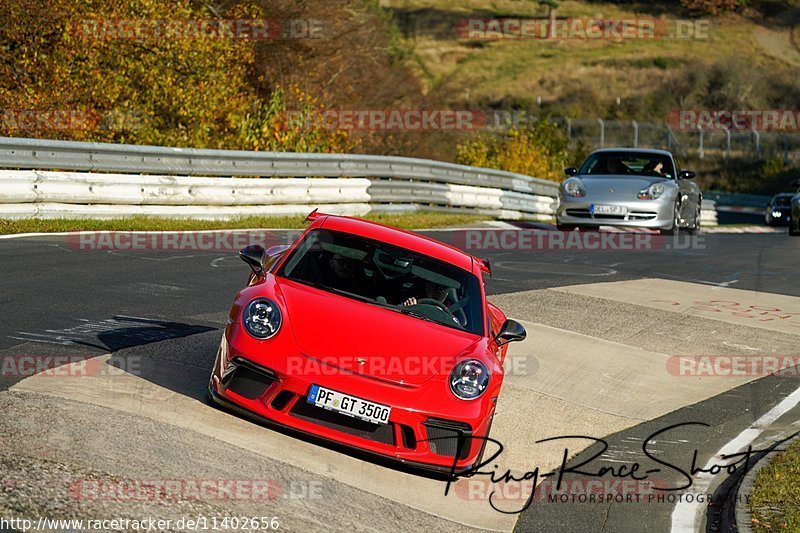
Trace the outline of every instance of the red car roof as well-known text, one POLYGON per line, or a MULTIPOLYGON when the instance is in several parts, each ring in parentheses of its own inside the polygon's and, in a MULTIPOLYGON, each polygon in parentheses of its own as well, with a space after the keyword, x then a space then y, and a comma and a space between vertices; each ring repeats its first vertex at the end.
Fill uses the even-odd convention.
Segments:
POLYGON ((313 222, 310 228, 323 227, 331 230, 344 232, 362 236, 418 252, 461 268, 473 273, 473 260, 478 266, 482 265, 482 261, 467 254, 458 249, 416 233, 395 228, 378 223, 357 218, 331 215, 318 213, 312 218, 313 222))

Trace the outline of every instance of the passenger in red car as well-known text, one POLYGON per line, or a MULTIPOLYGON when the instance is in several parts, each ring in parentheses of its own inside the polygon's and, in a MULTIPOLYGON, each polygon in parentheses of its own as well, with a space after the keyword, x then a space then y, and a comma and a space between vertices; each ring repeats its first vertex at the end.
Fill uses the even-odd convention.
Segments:
POLYGON ((328 284, 335 289, 341 290, 352 293, 359 294, 359 283, 356 277, 356 263, 353 259, 335 253, 329 260, 330 273, 331 275, 328 284))

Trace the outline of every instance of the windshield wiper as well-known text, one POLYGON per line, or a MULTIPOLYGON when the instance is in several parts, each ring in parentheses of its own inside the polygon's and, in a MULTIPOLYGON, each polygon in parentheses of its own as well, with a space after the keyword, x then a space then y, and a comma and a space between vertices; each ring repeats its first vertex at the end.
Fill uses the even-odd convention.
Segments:
POLYGON ((363 302, 377 305, 389 308, 395 308, 391 304, 379 302, 369 297, 353 293, 317 282, 303 279, 287 278, 292 280, 324 291, 333 293, 342 296, 358 300, 363 302))
POLYGON ((420 314, 406 308, 395 308, 399 313, 416 318, 426 321, 442 325, 446 325, 446 324, 426 316, 420 314))

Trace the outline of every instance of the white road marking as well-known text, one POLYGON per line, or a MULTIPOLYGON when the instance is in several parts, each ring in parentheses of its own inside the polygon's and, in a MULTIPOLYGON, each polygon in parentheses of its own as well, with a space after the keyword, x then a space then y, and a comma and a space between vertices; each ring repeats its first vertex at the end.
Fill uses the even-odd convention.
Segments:
POLYGON ((103 333, 113 331, 125 326, 130 327, 132 322, 139 326, 150 324, 160 325, 162 322, 156 319, 123 315, 117 315, 112 318, 92 321, 88 319, 80 318, 76 321, 83 323, 78 325, 59 329, 45 329, 41 332, 34 332, 18 331, 7 337, 17 340, 32 342, 65 345, 75 344, 82 340, 92 338, 103 333))
MULTIPOLYGON (((704 467, 705 471, 711 469, 714 465, 727 463, 721 456, 734 454, 740 452, 755 441, 767 428, 771 424, 795 407, 800 403, 800 387, 772 409, 720 449, 708 462, 704 467)), ((671 531, 674 533, 693 532, 697 523, 699 523, 698 516, 701 509, 701 504, 695 497, 693 502, 686 502, 682 500, 676 506, 672 514, 672 522, 671 531)), ((707 472, 703 472, 695 477, 691 490, 687 494, 697 495, 706 493, 715 477, 707 472)))
POLYGON ((744 349, 742 350, 757 351, 761 351, 762 349, 763 348, 751 347, 746 345, 731 343, 727 341, 723 341, 723 343, 722 344, 730 347, 744 349))
POLYGON ((213 268, 218 268, 220 263, 231 258, 232 256, 224 256, 216 258, 215 259, 211 261, 210 266, 213 268))
POLYGON ((180 259, 192 258, 205 256, 205 254, 174 255, 162 258, 150 257, 139 255, 139 252, 128 252, 122 251, 108 250, 105 252, 111 255, 132 257, 137 259, 160 262, 165 262, 180 259))
POLYGON ((161 290, 176 291, 186 291, 187 289, 178 286, 166 285, 150 283, 139 283, 136 285, 147 291, 157 291, 161 290))
POLYGON ((606 277, 618 274, 617 270, 598 266, 584 265, 577 265, 578 270, 583 269, 597 271, 594 273, 589 273, 582 271, 573 270, 572 272, 563 269, 563 266, 573 266, 567 265, 568 261, 563 261, 559 264, 539 263, 526 262, 522 261, 499 261, 494 263, 495 267, 517 272, 526 273, 535 273, 540 274, 545 273, 550 274, 580 276, 593 277, 606 277), (508 265, 522 265, 520 266, 510 266, 508 265), (540 268, 544 264, 544 269, 540 268))
POLYGON ((294 231, 299 233, 301 230, 288 228, 238 228, 234 229, 194 230, 136 230, 132 231, 122 230, 86 230, 70 232, 47 232, 27 233, 0 235, 0 240, 36 237, 61 236, 92 235, 122 233, 131 234, 154 235, 187 234, 207 234, 226 233, 233 232, 237 233, 244 232, 283 232, 294 231))

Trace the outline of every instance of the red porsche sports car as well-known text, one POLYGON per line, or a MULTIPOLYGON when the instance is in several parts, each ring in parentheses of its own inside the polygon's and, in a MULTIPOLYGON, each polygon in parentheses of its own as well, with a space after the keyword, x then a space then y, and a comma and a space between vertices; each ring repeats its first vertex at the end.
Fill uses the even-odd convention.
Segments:
POLYGON ((240 413, 398 461, 433 470, 463 472, 479 462, 485 441, 488 434, 504 376, 503 364, 508 342, 525 339, 525 329, 487 301, 482 276, 489 273, 488 263, 427 237, 359 219, 315 213, 309 215, 310 225, 292 245, 269 255, 261 246, 246 247, 239 256, 253 268, 248 285, 235 298, 209 384, 209 394, 215 402, 240 413))

